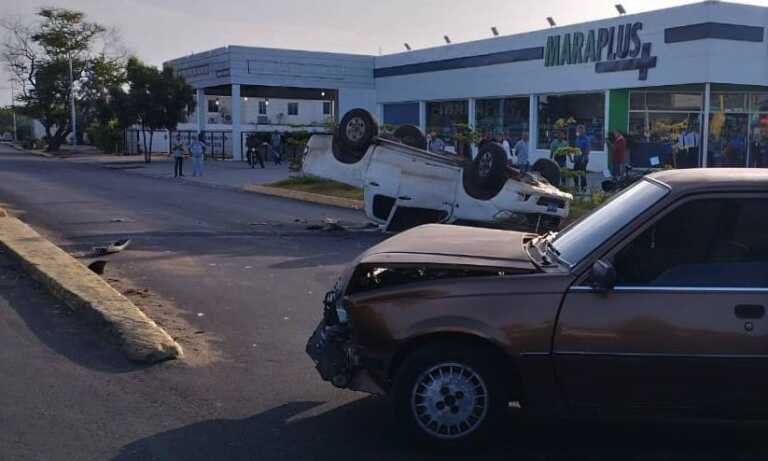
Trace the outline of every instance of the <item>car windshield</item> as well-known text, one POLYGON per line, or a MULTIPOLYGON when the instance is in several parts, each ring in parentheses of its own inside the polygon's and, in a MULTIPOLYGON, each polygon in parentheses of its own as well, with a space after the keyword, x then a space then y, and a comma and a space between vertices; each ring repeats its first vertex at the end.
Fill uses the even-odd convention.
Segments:
POLYGON ((576 265, 601 244, 629 223, 636 217, 648 209, 660 200, 668 193, 668 189, 659 184, 644 179, 617 195, 592 213, 559 233, 552 242, 552 246, 557 253, 560 260, 572 267, 576 265))

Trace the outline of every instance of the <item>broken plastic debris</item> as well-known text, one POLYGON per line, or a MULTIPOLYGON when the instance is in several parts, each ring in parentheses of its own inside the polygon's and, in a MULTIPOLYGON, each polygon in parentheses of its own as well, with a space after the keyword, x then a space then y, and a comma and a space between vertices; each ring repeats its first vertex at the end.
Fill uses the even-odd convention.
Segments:
POLYGON ((196 314, 198 315, 196 316, 200 317, 204 317, 205 315, 204 313, 200 312, 196 314))

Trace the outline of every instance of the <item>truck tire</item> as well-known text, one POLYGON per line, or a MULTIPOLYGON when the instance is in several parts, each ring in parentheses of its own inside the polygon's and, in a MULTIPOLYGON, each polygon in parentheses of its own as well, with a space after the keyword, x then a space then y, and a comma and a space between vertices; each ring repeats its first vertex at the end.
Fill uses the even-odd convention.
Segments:
POLYGON ((507 158, 506 153, 502 147, 496 143, 487 143, 480 148, 476 158, 464 168, 463 180, 465 191, 472 197, 481 200, 489 200, 496 196, 502 189, 507 179, 506 174, 506 168, 507 158))
POLYGON ((545 158, 541 158, 535 162, 531 168, 531 171, 537 172, 552 185, 556 187, 560 185, 561 178, 560 167, 555 161, 545 158))
POLYGON ((341 147, 357 152, 365 152, 372 143, 374 138, 378 135, 378 124, 373 115, 363 109, 352 109, 344 115, 337 129, 336 133, 341 147))
POLYGON ((426 138, 418 127, 411 125, 402 125, 394 131, 393 135, 402 143, 409 146, 424 150, 426 150, 427 146, 426 138))
POLYGON ((353 164, 359 162, 364 156, 367 150, 357 150, 345 147, 342 146, 337 136, 333 136, 332 141, 332 150, 334 158, 342 163, 349 164, 353 164))
POLYGON ((396 418, 408 438, 441 449, 464 447, 477 444, 488 438, 507 412, 510 399, 509 388, 498 368, 498 363, 493 363, 496 355, 471 344, 453 344, 445 342, 437 342, 420 347, 406 357, 395 376, 393 393, 396 418))

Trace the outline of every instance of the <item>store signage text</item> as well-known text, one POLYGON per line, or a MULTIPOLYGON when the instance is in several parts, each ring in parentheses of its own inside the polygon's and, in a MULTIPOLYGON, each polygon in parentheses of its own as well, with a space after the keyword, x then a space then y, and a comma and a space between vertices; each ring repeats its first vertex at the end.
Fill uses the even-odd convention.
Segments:
POLYGON ((545 55, 545 66, 550 67, 595 62, 596 73, 619 72, 633 70, 639 70, 639 80, 646 80, 649 69, 656 67, 657 58, 651 55, 651 43, 642 43, 639 34, 643 27, 641 21, 628 24, 591 30, 586 33, 578 32, 549 36, 547 40, 545 55))

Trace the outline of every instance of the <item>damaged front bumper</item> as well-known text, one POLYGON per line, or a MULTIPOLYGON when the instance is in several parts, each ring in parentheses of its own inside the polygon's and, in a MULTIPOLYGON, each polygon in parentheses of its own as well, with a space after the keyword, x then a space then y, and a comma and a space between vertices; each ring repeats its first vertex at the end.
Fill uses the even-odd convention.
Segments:
POLYGON ((351 328, 345 317, 342 321, 337 310, 335 293, 331 292, 326 295, 323 319, 317 327, 307 343, 306 351, 314 363, 322 379, 331 383, 336 387, 349 389, 376 394, 383 394, 384 390, 372 378, 366 369, 362 366, 363 358, 360 352, 353 344, 351 338, 351 328))

